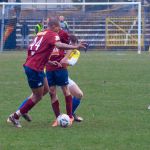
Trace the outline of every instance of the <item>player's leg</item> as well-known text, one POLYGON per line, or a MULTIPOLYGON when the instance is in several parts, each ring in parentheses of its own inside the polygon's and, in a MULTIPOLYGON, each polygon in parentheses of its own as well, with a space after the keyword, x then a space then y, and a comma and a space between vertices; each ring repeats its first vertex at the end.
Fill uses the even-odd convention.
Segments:
POLYGON ((50 89, 49 93, 51 98, 51 104, 54 114, 56 118, 54 121, 52 124, 53 128, 54 127, 58 126, 57 119, 56 121, 57 118, 60 114, 59 100, 56 92, 56 86, 50 86, 49 89, 50 89))
POLYGON ((68 70, 66 69, 59 69, 61 70, 56 70, 55 73, 56 85, 61 86, 63 93, 65 97, 66 105, 66 111, 69 117, 72 118, 73 118, 72 113, 72 97, 70 93, 69 89, 67 85, 68 85, 68 70))
POLYGON ((28 82, 33 94, 32 95, 25 104, 25 105, 18 110, 14 113, 9 116, 9 118, 11 122, 12 123, 17 127, 21 127, 20 123, 19 122, 19 118, 30 110, 34 107, 36 103, 42 99, 44 88, 44 84, 43 86, 44 81, 44 77, 43 72, 37 72, 28 67, 25 67, 25 71, 27 76, 28 82))
MULTIPOLYGON (((48 83, 46 76, 44 78, 44 89, 43 96, 47 94, 49 92, 49 88, 48 83)), ((23 118, 29 122, 33 120, 32 119, 31 116, 27 113, 21 116, 23 117, 23 118)), ((25 105, 25 104, 28 100, 29 99, 30 99, 32 95, 31 93, 31 96, 27 97, 21 104, 18 109, 18 110, 25 105)), ((7 122, 9 122, 9 119, 7 119, 7 122)))
MULTIPOLYGON (((47 78, 45 76, 44 81, 44 89, 43 96, 47 94, 49 92, 49 88, 47 78)), ((24 105, 32 95, 32 94, 24 100, 20 105, 18 108, 18 111, 21 107, 25 106, 24 105)))
MULTIPOLYGON (((25 119, 25 120, 29 122, 33 120, 32 119, 30 115, 29 114, 25 114, 21 116, 25 119)), ((25 105, 26 101, 27 102, 29 98, 28 96, 21 104, 18 108, 18 110, 25 105)), ((9 124, 11 122, 8 116, 7 121, 9 124)))
POLYGON ((70 91, 68 87, 68 85, 63 85, 65 86, 61 86, 63 93, 65 97, 66 105, 66 109, 67 115, 70 117, 71 121, 71 125, 73 123, 74 119, 73 115, 72 114, 72 97, 70 91))
POLYGON ((18 110, 22 107, 23 107, 25 103, 26 103, 29 98, 28 96, 25 100, 24 98, 24 100, 20 105, 18 108, 18 110))
POLYGON ((49 86, 50 92, 49 93, 51 98, 51 102, 52 108, 54 112, 56 118, 60 115, 59 102, 58 97, 56 93, 56 86, 51 86, 50 88, 49 86))
MULTIPOLYGON (((49 88, 49 92, 51 100, 51 105, 56 118, 57 118, 60 114, 59 102, 58 97, 56 91, 56 84, 55 71, 47 71, 46 74, 48 82, 49 88)), ((57 122, 57 121, 55 118, 55 120, 52 125, 54 127, 58 125, 57 122)))
POLYGON ((32 95, 28 100, 23 107, 22 107, 14 113, 9 116, 9 120, 17 127, 21 127, 21 126, 19 122, 19 118, 23 115, 28 113, 28 111, 30 111, 38 102, 39 101, 42 99, 43 94, 44 86, 38 88, 32 89, 33 94, 32 95))
POLYGON ((61 87, 64 95, 65 96, 66 106, 66 111, 70 118, 74 117, 72 115, 72 97, 69 89, 67 85, 61 87))
POLYGON ((79 116, 75 115, 77 114, 75 113, 80 104, 81 100, 83 96, 83 92, 82 91, 79 87, 74 81, 69 78, 69 85, 68 85, 71 95, 73 96, 72 101, 73 101, 72 104, 72 113, 74 117, 74 120, 79 122, 84 120, 83 119, 83 118, 79 116))

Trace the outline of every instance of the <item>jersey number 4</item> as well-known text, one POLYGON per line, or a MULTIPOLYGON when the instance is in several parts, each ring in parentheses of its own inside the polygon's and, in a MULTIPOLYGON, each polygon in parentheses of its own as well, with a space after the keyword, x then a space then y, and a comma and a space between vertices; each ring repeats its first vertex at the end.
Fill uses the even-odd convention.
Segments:
POLYGON ((35 53, 39 48, 43 39, 43 35, 38 41, 38 37, 37 36, 34 40, 30 45, 30 48, 28 48, 32 51, 31 54, 32 55, 36 54, 35 53))

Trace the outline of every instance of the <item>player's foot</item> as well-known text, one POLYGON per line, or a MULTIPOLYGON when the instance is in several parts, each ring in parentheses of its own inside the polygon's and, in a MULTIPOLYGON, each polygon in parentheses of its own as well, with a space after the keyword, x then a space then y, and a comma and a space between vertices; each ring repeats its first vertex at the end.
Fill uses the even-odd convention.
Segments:
POLYGON ((19 119, 15 119, 13 114, 12 113, 9 117, 9 120, 15 127, 20 128, 22 127, 19 121, 19 119))
POLYGON ((74 120, 74 117, 70 118, 70 125, 72 125, 74 120))
POLYGON ((52 127, 57 127, 58 125, 57 119, 52 123, 52 127))
POLYGON ((9 116, 7 119, 7 123, 11 123, 10 118, 9 120, 9 116))
POLYGON ((149 111, 150 109, 150 104, 148 107, 149 111))
POLYGON ((73 113, 74 121, 79 122, 83 121, 83 118, 79 116, 78 117, 75 113, 74 115, 73 113))
POLYGON ((27 113, 23 114, 22 116, 25 120, 29 122, 32 121, 32 120, 31 116, 27 113))

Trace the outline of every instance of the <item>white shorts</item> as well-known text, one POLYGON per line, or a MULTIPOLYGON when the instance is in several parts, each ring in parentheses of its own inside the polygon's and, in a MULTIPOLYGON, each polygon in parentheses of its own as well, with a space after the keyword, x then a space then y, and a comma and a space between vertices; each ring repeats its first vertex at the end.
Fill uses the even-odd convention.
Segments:
MULTIPOLYGON (((77 84, 69 77, 68 78, 68 84, 69 82, 68 87, 75 85, 73 84, 77 84)), ((60 86, 56 86, 59 88, 60 88, 60 86)))
POLYGON ((75 83, 72 79, 71 80, 69 76, 68 78, 68 82, 69 82, 68 86, 71 86, 75 84, 75 83))

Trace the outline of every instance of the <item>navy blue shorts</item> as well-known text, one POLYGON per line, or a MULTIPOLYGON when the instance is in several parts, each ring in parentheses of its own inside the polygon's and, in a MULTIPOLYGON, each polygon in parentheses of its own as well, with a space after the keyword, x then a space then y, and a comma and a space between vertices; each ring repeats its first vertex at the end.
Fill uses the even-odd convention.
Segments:
POLYGON ((43 86, 44 82, 44 78, 45 76, 43 71, 39 72, 32 69, 26 66, 24 66, 24 69, 27 77, 28 83, 31 89, 32 88, 38 88, 42 86, 43 86))
POLYGON ((47 70, 46 75, 48 82, 49 86, 55 86, 53 85, 61 86, 68 85, 68 71, 65 69, 60 69, 62 70, 48 71, 47 70))

